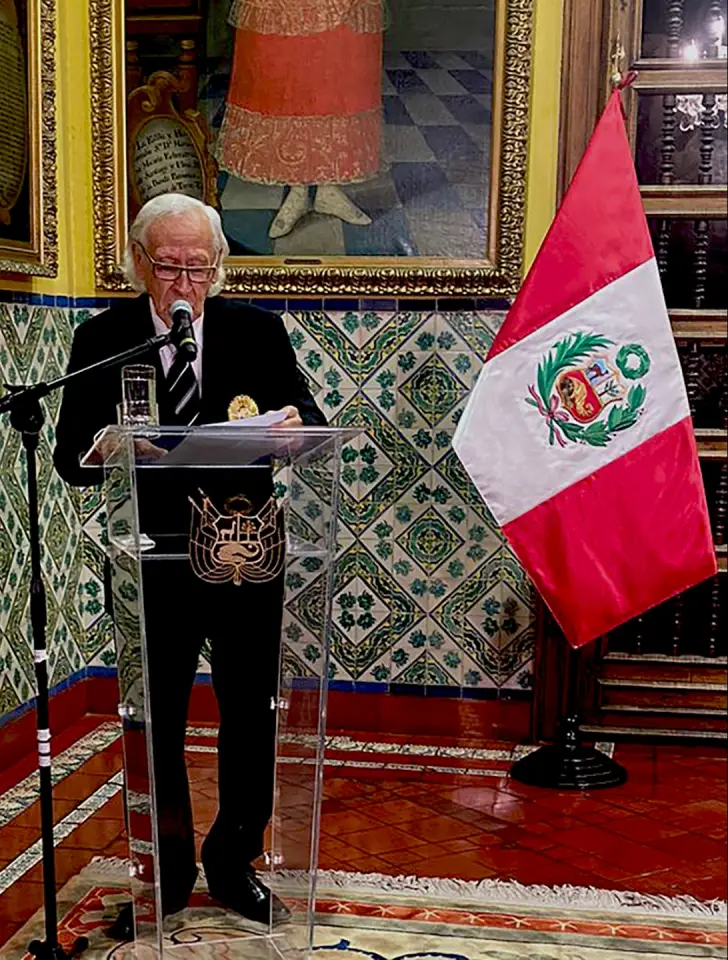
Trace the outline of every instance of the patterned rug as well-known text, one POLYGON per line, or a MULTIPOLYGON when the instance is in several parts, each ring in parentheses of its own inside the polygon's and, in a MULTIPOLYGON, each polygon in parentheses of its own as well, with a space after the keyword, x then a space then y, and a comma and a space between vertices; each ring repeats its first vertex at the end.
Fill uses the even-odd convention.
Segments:
MULTIPOLYGON (((477 887, 452 881, 419 882, 413 878, 387 878, 352 874, 324 875, 317 913, 314 960, 583 960, 638 960, 684 958, 726 958, 725 905, 699 903, 680 897, 668 902, 594 890, 591 907, 569 908, 568 903, 588 903, 589 890, 530 888, 494 884, 477 887), (496 901, 508 892, 509 908, 498 907, 496 901), (610 909, 597 909, 598 901, 610 909)), ((295 931, 273 945, 261 941, 258 934, 242 920, 216 906, 201 891, 194 894, 190 907, 165 922, 165 941, 176 960, 303 960, 305 953, 295 931)), ((84 960, 153 960, 155 953, 147 948, 120 945, 108 939, 104 931, 128 895, 123 861, 95 861, 65 885, 59 896, 61 942, 67 947, 79 935, 91 941, 84 960)), ((43 934, 41 911, 0 950, 1 960, 26 960, 28 941, 43 934)))

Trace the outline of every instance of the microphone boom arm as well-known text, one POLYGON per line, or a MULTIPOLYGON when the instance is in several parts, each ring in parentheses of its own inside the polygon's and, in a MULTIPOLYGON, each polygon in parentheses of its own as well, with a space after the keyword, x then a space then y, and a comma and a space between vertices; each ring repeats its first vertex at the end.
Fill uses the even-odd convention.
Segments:
POLYGON ((23 386, 4 384, 8 393, 0 398, 0 413, 11 411, 48 395, 73 380, 107 369, 116 367, 166 345, 171 341, 172 331, 163 334, 159 334, 125 351, 50 381, 23 386))

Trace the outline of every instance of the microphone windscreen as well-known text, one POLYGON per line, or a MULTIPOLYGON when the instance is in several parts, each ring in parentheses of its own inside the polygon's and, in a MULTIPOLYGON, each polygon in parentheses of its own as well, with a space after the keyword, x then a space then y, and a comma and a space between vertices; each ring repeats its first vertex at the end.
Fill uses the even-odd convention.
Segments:
POLYGON ((185 300, 181 299, 174 302, 170 309, 172 320, 172 341, 178 349, 184 353, 192 360, 196 358, 198 349, 192 325, 194 317, 192 306, 185 300))
POLYGON ((173 318, 178 311, 183 311, 187 313, 191 322, 194 320, 192 307, 189 302, 183 299, 179 299, 172 304, 170 311, 173 318))

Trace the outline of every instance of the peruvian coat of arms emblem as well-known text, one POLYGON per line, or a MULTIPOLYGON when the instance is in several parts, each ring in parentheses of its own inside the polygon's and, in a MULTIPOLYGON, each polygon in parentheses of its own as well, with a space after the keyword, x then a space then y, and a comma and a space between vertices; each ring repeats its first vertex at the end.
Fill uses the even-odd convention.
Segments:
POLYGON ((201 490, 201 504, 189 497, 194 508, 189 539, 191 565, 197 576, 204 581, 211 583, 232 582, 236 587, 245 582, 259 583, 271 581, 282 572, 285 559, 285 534, 282 509, 278 508, 272 497, 255 513, 248 498, 242 495, 231 497, 225 503, 225 512, 220 512, 201 490))
POLYGON ((648 353, 641 345, 634 343, 617 347, 610 339, 598 334, 577 332, 555 343, 539 364, 535 385, 530 385, 526 403, 537 409, 548 425, 550 444, 558 443, 562 447, 571 442, 603 447, 617 434, 632 427, 642 414, 647 392, 645 386, 639 382, 649 371, 651 363, 648 353))

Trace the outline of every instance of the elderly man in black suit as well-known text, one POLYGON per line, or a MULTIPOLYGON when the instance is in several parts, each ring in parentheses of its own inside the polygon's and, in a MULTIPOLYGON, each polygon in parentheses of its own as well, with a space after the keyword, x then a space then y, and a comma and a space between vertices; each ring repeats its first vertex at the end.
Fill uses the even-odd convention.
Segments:
MULTIPOLYGON (((186 905, 197 876, 193 823, 183 750, 188 704, 203 641, 210 640, 212 679, 221 717, 218 745, 218 815, 203 845, 202 859, 210 893, 222 903, 254 921, 281 920, 287 911, 256 875, 251 863, 263 853, 263 835, 272 811, 275 719, 270 700, 276 696, 283 596, 282 572, 265 582, 209 583, 199 577, 187 557, 188 544, 182 532, 190 530, 191 499, 203 493, 221 514, 245 504, 253 515, 271 509, 272 479, 270 470, 239 471, 231 470, 153 470, 140 477, 141 529, 157 543, 156 551, 180 560, 155 559, 155 549, 144 555, 143 578, 159 832, 163 912, 170 915, 186 905)), ((252 398, 260 411, 285 410, 284 427, 326 424, 300 372, 283 323, 277 315, 242 302, 219 298, 224 281, 223 262, 228 250, 216 210, 178 193, 155 197, 142 208, 130 230, 126 261, 127 278, 142 296, 123 300, 79 326, 74 337, 69 372, 124 350, 172 326, 171 305, 181 299, 191 304, 198 355, 191 363, 170 345, 147 360, 156 366, 160 420, 163 425, 205 424, 227 420, 229 403, 241 396, 252 398)), ((69 484, 84 485, 102 481, 98 471, 80 466, 79 459, 92 447, 96 433, 116 419, 117 404, 121 401, 121 374, 113 369, 66 386, 57 428, 56 469, 69 484)), ((131 911, 125 911, 116 927, 119 936, 132 936, 131 911)))

